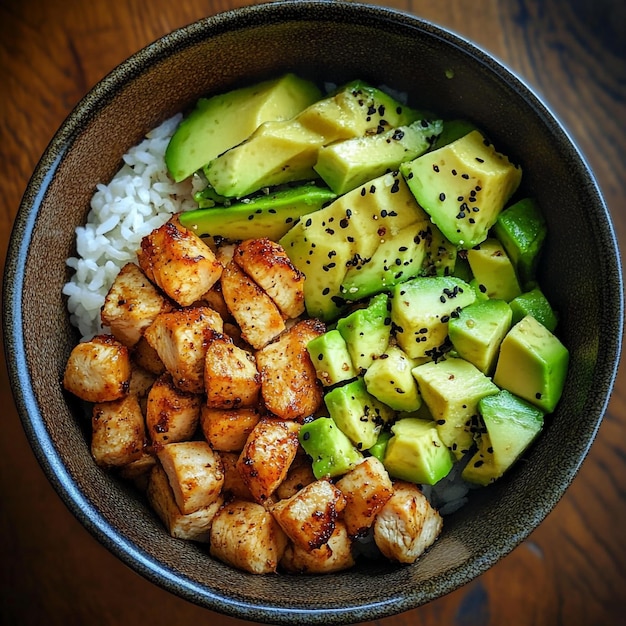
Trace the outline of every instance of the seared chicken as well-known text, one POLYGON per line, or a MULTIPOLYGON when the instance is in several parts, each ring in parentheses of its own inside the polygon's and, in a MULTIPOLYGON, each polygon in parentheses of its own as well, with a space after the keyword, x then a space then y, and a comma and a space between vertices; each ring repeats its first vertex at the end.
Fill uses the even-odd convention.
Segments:
POLYGON ((206 440, 214 450, 239 452, 243 449, 248 437, 261 418, 261 414, 257 408, 245 408, 227 409, 213 408, 203 405, 201 411, 201 427, 206 440))
POLYGON ((311 461, 306 455, 297 455, 292 464, 286 477, 281 483, 276 491, 277 498, 282 500, 293 496, 304 487, 316 481, 312 468, 311 461))
POLYGON ((166 370, 164 365, 155 349, 148 343, 144 336, 134 345, 132 352, 132 360, 138 365, 149 372, 157 376, 165 372, 166 370))
POLYGON ((221 452, 219 454, 222 461, 224 474, 224 482, 222 492, 224 496, 227 500, 238 499, 238 500, 255 501, 249 489, 243 480, 242 476, 238 470, 237 465, 239 454, 234 452, 221 452))

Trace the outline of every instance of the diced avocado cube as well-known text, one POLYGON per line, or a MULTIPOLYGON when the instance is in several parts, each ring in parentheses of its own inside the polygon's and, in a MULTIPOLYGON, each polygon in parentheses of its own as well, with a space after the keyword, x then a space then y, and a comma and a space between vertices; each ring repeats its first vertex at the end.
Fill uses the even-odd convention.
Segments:
POLYGON ((466 255, 461 256, 459 255, 456 259, 453 270, 451 274, 469 284, 474 278, 471 268, 467 259, 466 255))
POLYGON ((373 456, 377 458, 381 463, 384 462, 384 458, 387 446, 392 434, 390 430, 382 429, 378 436, 375 444, 369 448, 368 452, 373 456))
POLYGON ((478 440, 478 448, 466 464, 461 475, 463 480, 477 485, 486 486, 492 483, 501 476, 500 470, 496 467, 493 456, 493 452, 488 434, 484 433, 478 440))
POLYGON ((442 361, 425 363, 413 369, 413 374, 417 381, 423 401, 430 410, 442 441, 453 453, 459 459, 470 450, 474 442, 474 434, 480 430, 478 403, 484 397, 499 392, 498 387, 476 367, 464 359, 451 357, 442 361))
POLYGON ((455 271, 457 258, 457 249, 455 245, 448 241, 439 228, 431 222, 428 228, 426 252, 423 270, 423 275, 428 276, 446 276, 455 275, 455 271))
POLYGON ((332 419, 328 417, 320 417, 302 425, 299 434, 299 441, 306 453, 311 457, 313 473, 317 479, 327 477, 331 478, 342 475, 354 468, 363 459, 362 455, 343 432, 339 429, 332 419))
POLYGON ((391 319, 394 326, 397 343, 410 358, 435 357, 441 356, 442 350, 448 336, 448 323, 450 319, 457 316, 462 308, 474 302, 475 294, 468 284, 457 278, 451 277, 419 277, 395 286, 391 292, 391 319))
POLYGON ((512 314, 511 307, 505 301, 489 299, 477 301, 461 310, 458 317, 449 321, 449 336, 454 348, 459 356, 470 362, 485 374, 491 375, 495 367, 500 344, 512 325, 512 314))
POLYGON ((364 379, 368 392, 382 402, 396 411, 404 411, 408 412, 417 411, 422 403, 417 384, 412 374, 412 370, 415 365, 415 361, 409 358, 398 346, 390 345, 385 352, 372 362, 364 375, 364 379))
POLYGON ((556 313, 539 287, 535 287, 529 291, 519 295, 510 302, 513 316, 512 323, 515 324, 527 315, 531 315, 538 321, 544 325, 550 332, 554 332, 558 323, 558 318, 556 313))
POLYGON ((393 410, 380 402, 368 393, 363 378, 360 377, 354 380, 327 392, 324 399, 329 415, 359 450, 366 450, 375 444, 382 426, 394 417, 393 410))
POLYGON ((433 145, 433 149, 438 149, 455 141, 475 130, 479 130, 475 124, 467 120, 461 119, 444 120, 442 131, 441 133, 433 145))
POLYGON ((306 346, 318 378, 324 386, 328 387, 356 377, 357 372, 352 363, 350 355, 345 341, 337 329, 332 329, 310 341, 306 346))
POLYGON ((494 234, 501 242, 515 266, 523 286, 527 285, 534 278, 542 246, 547 234, 547 227, 545 219, 536 201, 531 198, 525 198, 510 206, 500 213, 493 229, 494 234))
POLYGON ((506 156, 496 151, 494 147, 477 129, 436 150, 431 151, 413 160, 402 164, 400 169, 418 202, 429 214, 434 222, 450 242, 460 248, 471 248, 484 240, 506 203, 516 190, 521 180, 522 171, 519 167, 512 164, 506 156))
POLYGON ((165 161, 169 171, 176 182, 180 182, 229 149, 245 140, 263 123, 270 120, 284 120, 292 118, 321 97, 321 92, 314 83, 289 73, 281 77, 206 98, 199 99, 194 110, 180 123, 169 142, 165 154, 165 161))
POLYGON ((364 371, 371 365, 374 360, 385 352, 389 343, 391 331, 390 305, 388 294, 378 294, 371 300, 366 308, 358 309, 337 321, 337 329, 345 341, 353 364, 358 372, 364 371))
POLYGON ((485 287, 488 298, 500 299, 508 302, 522 293, 513 265, 501 243, 494 238, 488 238, 482 243, 467 251, 467 258, 476 281, 485 287))
POLYGON ((500 387, 530 402, 548 413, 554 410, 561 396, 565 382, 569 361, 569 352, 557 337, 531 315, 527 315, 511 329, 502 342, 493 381, 500 387))
POLYGON ((489 299, 487 292, 487 287, 483 284, 479 282, 476 278, 472 278, 469 284, 475 294, 477 301, 485 301, 489 299))
POLYGON ((405 418, 397 421, 391 428, 392 436, 387 443, 383 464, 392 477, 420 484, 428 484, 433 485, 446 476, 452 468, 454 460, 450 450, 442 443, 435 422, 412 418, 405 418))
POLYGON ((421 120, 408 125, 391 128, 381 133, 372 134, 336 142, 320 148, 314 168, 330 188, 337 194, 343 194, 383 174, 397 169, 400 163, 413 159, 427 151, 441 132, 442 123, 439 119, 432 122, 421 120))

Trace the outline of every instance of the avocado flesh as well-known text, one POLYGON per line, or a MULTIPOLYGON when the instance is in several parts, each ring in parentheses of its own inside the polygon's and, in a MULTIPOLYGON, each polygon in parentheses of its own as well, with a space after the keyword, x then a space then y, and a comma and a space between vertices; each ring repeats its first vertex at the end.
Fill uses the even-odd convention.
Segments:
POLYGON ((475 298, 474 292, 465 281, 451 277, 418 277, 393 287, 391 294, 392 305, 391 310, 391 317, 395 330, 397 343, 411 359, 424 357, 435 358, 442 355, 448 335, 448 323, 451 318, 457 316, 462 308, 474 302, 475 298))
POLYGON ((381 403, 368 393, 362 376, 354 380, 331 390, 326 393, 324 400, 330 416, 345 435, 349 438, 359 451, 368 449, 375 444, 383 425, 394 417, 392 409, 381 403))
POLYGON ((321 92, 313 82, 298 77, 291 72, 279 78, 262 82, 255 85, 234 90, 208 98, 199 99, 194 110, 179 124, 166 149, 165 160, 168 170, 176 182, 182 181, 222 153, 243 141, 265 121, 290 119, 321 98, 321 92))
POLYGON ((433 149, 438 149, 453 142, 463 137, 473 131, 479 129, 475 124, 467 120, 461 119, 443 120, 442 131, 433 144, 433 149))
POLYGON ((501 243, 496 238, 488 238, 482 243, 467 251, 467 258, 474 277, 479 284, 485 287, 487 298, 500 299, 508 302, 522 293, 513 265, 501 243))
POLYGON ((454 459, 448 448, 442 443, 435 422, 413 418, 404 418, 399 420, 391 427, 392 435, 387 444, 383 462, 391 477, 419 484, 428 484, 433 485, 446 476, 452 468, 454 459))
POLYGON ((380 134, 372 134, 336 142, 320 148, 314 169, 332 190, 339 195, 347 192, 370 180, 383 174, 397 169, 401 163, 415 158, 428 150, 441 131, 442 125, 440 120, 432 121, 422 120, 406 126, 395 127, 380 134))
POLYGON ((221 238, 233 241, 266 237, 274 241, 278 240, 289 231, 301 216, 318 210, 337 196, 327 188, 309 184, 287 189, 281 190, 251 198, 245 201, 233 203, 229 206, 188 211, 180 214, 180 223, 203 238, 221 238))
POLYGON ((512 314, 511 307, 503 300, 488 299, 483 301, 477 301, 461 310, 458 317, 450 320, 449 325, 449 336, 453 346, 459 356, 470 362, 486 375, 491 375, 495 367, 500 344, 512 325, 512 314))
POLYGON ((332 329, 310 341, 307 345, 307 349, 319 380, 327 387, 349 380, 357 376, 357 371, 353 366, 346 342, 337 329, 332 329))
POLYGON ((342 432, 330 417, 320 417, 310 422, 303 424, 299 432, 299 440, 306 453, 311 457, 314 476, 318 479, 327 477, 332 478, 342 475, 354 468, 363 459, 362 455, 354 446, 347 436, 342 432))
POLYGON ((554 332, 558 323, 558 318, 556 313, 539 287, 535 287, 513 299, 510 303, 513 316, 512 321, 514 325, 527 315, 531 315, 538 321, 544 325, 550 332, 554 332))
POLYGON ((314 103, 290 120, 265 122, 247 139, 209 162, 204 171, 211 186, 220 194, 227 197, 243 197, 261 188, 316 177, 314 169, 319 149, 323 146, 339 140, 362 136, 369 132, 384 132, 387 128, 412 122, 417 112, 402 106, 385 93, 360 81, 354 81, 330 96, 314 103))
POLYGON ((454 274, 458 257, 457 248, 447 240, 437 226, 430 222, 428 229, 426 254, 424 262, 423 274, 429 276, 449 276, 454 274))
POLYGON ((538 407, 547 413, 551 413, 555 408, 562 394, 569 362, 569 352, 557 337, 531 315, 527 315, 521 321, 514 325, 504 338, 500 347, 500 352, 493 380, 500 387, 507 390, 538 407))
POLYGON ((390 344, 385 352, 372 362, 364 375, 364 379, 368 392, 382 402, 396 411, 409 412, 417 411, 421 407, 422 401, 416 381, 412 374, 412 370, 416 363, 411 359, 398 347, 390 344))
POLYGON ((417 200, 451 243, 460 248, 470 248, 484 241, 506 203, 520 185, 522 169, 512 164, 506 156, 496 151, 493 145, 488 142, 479 131, 473 131, 457 140, 401 165, 400 169, 417 200))
POLYGON ((451 357, 442 361, 425 363, 414 368, 412 372, 417 381, 423 401, 428 407, 432 415, 443 443, 452 450, 457 459, 462 458, 473 446, 475 434, 480 428, 478 403, 483 397, 497 393, 499 389, 492 381, 473 365, 461 358, 451 357))

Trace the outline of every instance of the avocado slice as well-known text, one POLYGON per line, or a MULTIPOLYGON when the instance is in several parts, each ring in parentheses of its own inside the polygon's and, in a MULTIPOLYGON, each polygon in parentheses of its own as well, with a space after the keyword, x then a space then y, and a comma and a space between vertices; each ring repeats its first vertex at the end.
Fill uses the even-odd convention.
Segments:
POLYGON ((384 464, 384 458, 387 446, 392 434, 390 430, 384 429, 379 432, 379 433, 375 444, 368 449, 368 453, 373 456, 377 458, 380 462, 384 464))
POLYGON ((527 315, 531 315, 538 321, 544 325, 550 332, 554 332, 558 324, 558 317, 545 295, 539 287, 534 288, 516 297, 510 303, 513 316, 512 323, 515 324, 527 315))
POLYGON ((418 202, 425 210, 450 242, 460 248, 470 248, 484 241, 506 203, 519 186, 522 173, 521 168, 512 164, 506 156, 496 151, 495 147, 478 131, 473 131, 459 139, 436 150, 431 151, 413 160, 402 164, 400 168, 418 202))
POLYGON ((427 151, 442 130, 442 122, 438 120, 430 121, 423 119, 406 126, 395 127, 378 134, 367 134, 363 136, 336 142, 320 148, 314 169, 332 190, 339 195, 347 192, 374 178, 398 168, 401 163, 413 159, 427 151))
POLYGON ((500 345, 504 337, 511 327, 512 321, 512 311, 508 303, 503 300, 488 299, 477 301, 461 310, 458 317, 450 320, 448 329, 451 342, 458 355, 473 364, 484 374, 491 375, 495 367, 500 345))
POLYGON ((318 479, 328 477, 332 478, 345 474, 362 461, 363 457, 344 433, 338 427, 331 417, 320 417, 302 425, 298 435, 300 443, 307 454, 311 457, 314 476, 318 479))
POLYGON ((557 337, 531 315, 527 315, 510 329, 502 342, 493 381, 500 387, 507 390, 538 407, 547 413, 554 411, 563 391, 569 363, 569 352, 557 337))
POLYGON ((391 319, 394 326, 395 336, 398 344, 410 358, 428 357, 434 360, 443 356, 448 335, 448 323, 450 319, 458 316, 461 309, 475 301, 475 294, 468 284, 457 277, 418 277, 393 287, 391 294, 391 319))
POLYGON ((475 433, 480 431, 478 403, 483 397, 497 393, 499 389, 492 381, 470 362, 458 357, 453 357, 437 362, 431 362, 420 365, 412 370, 413 376, 416 378, 423 401, 430 410, 443 443, 450 448, 458 460, 473 447, 475 433))
POLYGON ((331 329, 307 343, 307 349, 318 378, 326 388, 351 379, 357 376, 357 371, 354 367, 345 341, 338 329, 331 329))
POLYGON ((311 184, 308 184, 260 195, 219 208, 199 209, 180 213, 180 223, 203 238, 225 239, 234 241, 266 237, 274 241, 278 240, 289 231, 301 216, 314 212, 333 200, 337 196, 327 188, 311 184))
POLYGON ((457 250, 456 246, 449 242, 438 227, 431 222, 428 227, 426 253, 424 263, 423 274, 427 276, 447 276, 454 275, 458 256, 457 250))
POLYGON ((290 119, 321 98, 321 92, 315 84, 288 72, 281 77, 198 100, 194 109, 179 125, 168 143, 165 154, 166 166, 176 182, 182 181, 222 153, 243 141, 265 121, 290 119))
POLYGON ((385 352, 372 362, 364 375, 364 379, 368 392, 382 402, 396 411, 402 411, 411 412, 416 411, 420 408, 422 401, 416 381, 412 374, 412 370, 416 365, 415 361, 411 359, 396 345, 389 345, 385 352))
POLYGON ((453 142, 463 137, 473 131, 479 129, 473 122, 463 119, 452 119, 450 120, 444 120, 443 123, 442 131, 432 146, 433 149, 438 149, 453 142))
POLYGON ((389 128, 409 123, 415 120, 418 113, 396 101, 392 97, 362 81, 353 81, 327 97, 317 101, 290 120, 265 122, 246 140, 210 161, 204 170, 210 184, 218 193, 227 197, 243 197, 259 189, 285 183, 317 177, 314 168, 320 148, 336 141, 364 135, 371 132, 383 132, 389 128))
POLYGON ((361 376, 343 385, 336 387, 326 393, 324 400, 330 416, 341 430, 353 443, 359 451, 368 449, 375 444, 383 425, 393 419, 394 415, 393 410, 380 402, 367 391, 365 383, 361 376))
POLYGON ((454 459, 449 450, 442 442, 434 422, 415 418, 406 418, 398 420, 391 428, 392 435, 387 444, 384 457, 383 463, 390 476, 415 483, 433 485, 446 476, 452 470, 454 459))
POLYGON ((521 294, 521 289, 512 263, 501 243, 495 238, 488 238, 480 244, 467 251, 467 258, 474 277, 478 283, 486 288, 486 294, 488 298, 500 299, 508 302, 517 296, 521 294))

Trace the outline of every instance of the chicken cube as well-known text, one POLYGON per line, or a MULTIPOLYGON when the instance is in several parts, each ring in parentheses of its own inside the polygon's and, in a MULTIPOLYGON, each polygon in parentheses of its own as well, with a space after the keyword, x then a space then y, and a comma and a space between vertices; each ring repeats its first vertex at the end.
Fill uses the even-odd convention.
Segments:
POLYGON ((219 279, 223 268, 216 258, 214 253, 196 234, 180 225, 176 217, 172 219, 142 239, 137 262, 149 279, 164 291, 167 295, 181 306, 189 306, 202 297, 219 279))
POLYGON ((317 480, 302 488, 293 496, 270 505, 268 509, 273 515, 285 533, 293 543, 305 550, 314 550, 328 542, 335 528, 339 513, 345 508, 346 501, 343 493, 327 480, 317 480))
POLYGON ((297 455, 292 464, 286 477, 281 483, 276 491, 276 496, 282 500, 293 496, 304 487, 312 483, 316 480, 312 467, 310 459, 305 455, 297 455))
POLYGON ((233 452, 218 452, 222 461, 224 473, 224 480, 222 492, 226 499, 236 499, 250 501, 255 501, 249 489, 243 480, 242 476, 237 467, 237 462, 240 454, 233 452))
POLYGON ((239 457, 237 467, 257 503, 265 504, 286 476, 298 450, 299 443, 298 436, 299 426, 294 422, 271 418, 262 418, 251 432, 239 457))
POLYGON ((181 390, 196 393, 204 393, 204 370, 207 345, 214 331, 223 332, 223 323, 221 317, 213 310, 208 307, 192 307, 160 314, 145 331, 144 335, 149 344, 154 348, 167 370, 172 376, 174 382, 181 390))
POLYGON ((275 572, 287 545, 287 538, 272 516, 262 505, 252 502, 236 500, 224 506, 214 518, 210 536, 210 552, 212 556, 236 568, 255 574, 263 574, 275 572))
POLYGON ((261 383, 254 356, 250 353, 235 345, 231 339, 220 333, 213 332, 207 342, 204 369, 204 385, 207 396, 207 406, 215 408, 235 408, 258 405, 261 383))
POLYGON ((92 411, 92 428, 91 451, 97 464, 104 467, 110 467, 126 465, 140 458, 143 452, 145 441, 144 419, 137 397, 133 395, 129 395, 117 400, 94 404, 92 411))
POLYGON ((120 399, 128 394, 132 372, 130 354, 128 348, 111 335, 102 334, 76 345, 71 352, 64 371, 63 384, 65 389, 83 400, 90 402, 105 402, 120 399))
POLYGON ((241 337, 254 348, 259 349, 280 334, 285 328, 285 322, 278 308, 271 298, 249 277, 239 267, 235 262, 231 262, 224 268, 221 279, 222 292, 228 308, 241 330, 241 337))
POLYGON ((261 375, 261 393, 266 406, 270 412, 284 419, 297 419, 311 415, 321 406, 323 398, 322 386, 317 376, 306 347, 308 342, 325 332, 325 327, 323 323, 313 318, 299 322, 292 326, 275 341, 269 344, 257 352, 256 357, 258 369, 261 375))
POLYGON ((394 493, 376 517, 374 524, 374 539, 377 546, 386 558, 405 563, 413 563, 438 537, 442 528, 442 519, 438 512, 432 507, 417 485, 403 481, 394 482, 394 493))
POLYGON ((155 318, 158 314, 172 309, 172 304, 148 279, 141 269, 135 263, 127 263, 119 272, 107 294, 101 312, 101 319, 104 326, 108 326, 115 337, 124 344, 130 347, 134 346, 142 336, 144 330, 155 318))
POLYGON ((166 473, 178 507, 183 514, 189 514, 213 504, 220 496, 224 480, 223 468, 219 454, 213 451, 207 442, 201 441, 188 441, 167 444, 158 451, 157 456, 166 473))
POLYGON ((130 463, 120 467, 118 471, 120 477, 133 483, 138 490, 145 492, 147 489, 151 473, 157 462, 154 455, 144 450, 138 459, 130 463))
POLYGON ((166 371, 165 367, 156 350, 149 344, 144 335, 134 346, 132 352, 132 359, 134 363, 156 376, 160 375, 166 371))
POLYGON ((312 550, 308 550, 292 543, 288 545, 280 562, 281 567, 291 574, 326 574, 345 570, 351 568, 355 563, 352 548, 352 544, 345 526, 342 522, 338 521, 328 542, 319 547, 312 550))
POLYGON ((223 296, 220 282, 218 282, 206 293, 201 297, 200 302, 216 311, 224 321, 229 320, 231 316, 223 296))
POLYGON ((257 408, 245 408, 227 409, 213 408, 203 405, 201 411, 201 427, 207 441, 214 450, 240 452, 243 448, 249 435, 261 418, 261 414, 257 408))
POLYGON ((189 440, 195 433, 199 422, 202 403, 202 396, 182 391, 174 384, 170 375, 166 373, 158 378, 149 391, 146 409, 146 423, 149 436, 155 451, 165 444, 189 440))
POLYGON ((281 245, 266 238, 244 240, 236 248, 234 254, 234 260, 272 299, 285 318, 295 318, 304 313, 304 276, 293 264, 281 245))
POLYGON ((365 536, 374 522, 376 516, 393 494, 392 482, 382 462, 372 455, 366 458, 353 469, 342 477, 336 484, 346 498, 346 507, 344 513, 344 520, 350 538, 365 536))
POLYGON ((211 526, 216 515, 223 503, 223 499, 221 496, 207 506, 188 514, 182 514, 176 502, 166 474, 163 468, 157 464, 150 473, 146 493, 148 501, 163 523, 172 537, 200 542, 209 542, 211 526))

